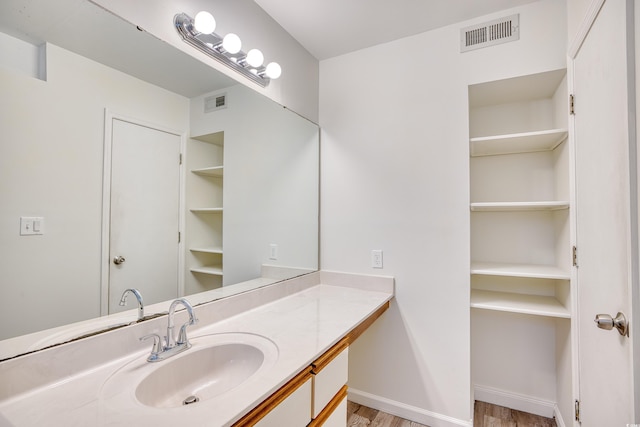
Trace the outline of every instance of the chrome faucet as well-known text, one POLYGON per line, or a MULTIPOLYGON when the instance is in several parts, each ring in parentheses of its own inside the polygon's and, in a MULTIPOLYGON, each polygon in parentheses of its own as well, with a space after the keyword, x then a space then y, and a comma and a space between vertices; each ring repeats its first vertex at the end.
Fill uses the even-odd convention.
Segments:
POLYGON ((168 318, 167 334, 164 340, 164 346, 159 335, 154 333, 146 335, 140 338, 140 342, 153 337, 154 341, 151 353, 147 359, 150 362, 154 362, 164 360, 192 347, 188 340, 186 330, 188 326, 196 324, 198 320, 195 316, 192 305, 184 298, 179 298, 172 302, 169 309, 168 318), (181 326, 176 340, 174 330, 174 318, 176 307, 180 304, 184 306, 189 316, 189 320, 181 326))
POLYGON ((132 293, 136 297, 138 304, 138 320, 142 320, 144 317, 144 306, 142 296, 140 292, 137 289, 131 288, 125 290, 122 295, 119 304, 121 306, 125 306, 127 298, 129 293, 132 293))

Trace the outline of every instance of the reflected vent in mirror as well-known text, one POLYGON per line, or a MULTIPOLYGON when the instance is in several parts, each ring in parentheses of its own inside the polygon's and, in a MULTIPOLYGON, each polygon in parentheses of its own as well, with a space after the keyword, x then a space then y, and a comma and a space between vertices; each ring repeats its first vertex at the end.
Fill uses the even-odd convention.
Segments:
POLYGON ((508 42, 519 40, 519 14, 518 14, 471 26, 461 29, 460 36, 460 42, 461 52, 464 52, 508 42))
POLYGON ((207 113, 218 110, 223 109, 227 107, 227 100, 226 93, 222 93, 224 94, 219 94, 210 96, 204 98, 204 112, 207 113))

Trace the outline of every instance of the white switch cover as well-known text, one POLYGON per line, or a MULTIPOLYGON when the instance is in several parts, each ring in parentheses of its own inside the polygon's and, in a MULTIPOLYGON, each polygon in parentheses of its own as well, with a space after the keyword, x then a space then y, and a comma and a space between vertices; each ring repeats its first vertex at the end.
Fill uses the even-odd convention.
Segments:
POLYGON ((269 247, 269 259, 273 260, 277 260, 278 256, 278 245, 276 244, 270 244, 269 247))
POLYGON ((44 234, 44 217, 20 217, 20 235, 40 235, 44 234))
POLYGON ((382 250, 372 250, 371 255, 371 266, 374 268, 383 268, 383 254, 382 250))

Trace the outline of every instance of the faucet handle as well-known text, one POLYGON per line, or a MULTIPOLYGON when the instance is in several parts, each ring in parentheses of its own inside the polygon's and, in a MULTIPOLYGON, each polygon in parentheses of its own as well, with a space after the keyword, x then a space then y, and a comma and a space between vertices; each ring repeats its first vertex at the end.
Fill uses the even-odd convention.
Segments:
POLYGON ((140 341, 144 341, 148 339, 153 338, 154 341, 151 353, 147 359, 149 361, 153 361, 158 360, 158 355, 163 351, 162 344, 162 340, 159 335, 155 333, 150 334, 146 335, 139 338, 140 341))

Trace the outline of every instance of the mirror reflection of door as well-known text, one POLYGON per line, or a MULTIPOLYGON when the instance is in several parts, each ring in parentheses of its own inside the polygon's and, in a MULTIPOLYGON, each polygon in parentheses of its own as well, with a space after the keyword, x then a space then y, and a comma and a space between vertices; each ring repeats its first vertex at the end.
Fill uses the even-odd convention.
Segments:
POLYGON ((178 294, 179 255, 180 159, 181 136, 123 120, 112 118, 110 221, 109 255, 108 314, 135 308, 136 300, 130 297, 126 307, 118 306, 123 291, 129 288, 137 288, 141 293, 146 305, 176 298, 178 294))

